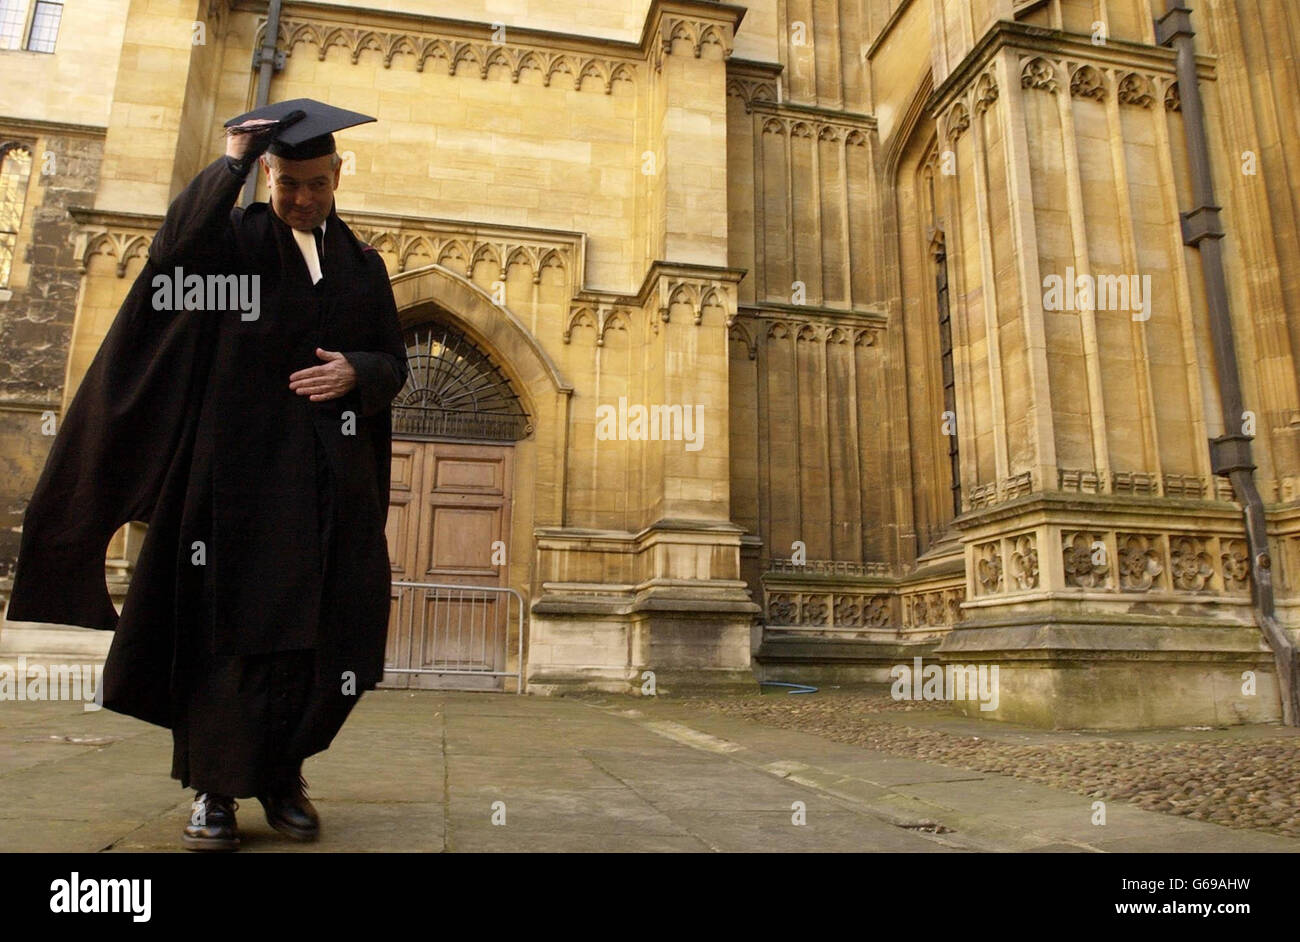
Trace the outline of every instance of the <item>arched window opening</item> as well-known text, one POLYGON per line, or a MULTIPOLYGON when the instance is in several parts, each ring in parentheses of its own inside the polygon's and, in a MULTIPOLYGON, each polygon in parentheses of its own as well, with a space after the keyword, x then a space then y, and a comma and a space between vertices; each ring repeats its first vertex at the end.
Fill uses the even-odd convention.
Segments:
POLYGON ((404 334, 410 371, 407 382, 393 402, 394 433, 411 437, 450 438, 481 441, 512 442, 525 438, 532 430, 528 417, 508 380, 487 354, 456 328, 440 322, 427 322, 407 329, 404 334))
POLYGON ((17 247, 18 234, 23 216, 32 160, 31 150, 25 145, 10 143, 0 145, 0 288, 8 286, 17 247))
POLYGON ((962 506, 959 450, 955 426, 956 404, 955 373, 953 363, 953 347, 944 233, 937 229, 931 243, 931 252, 935 267, 936 299, 939 324, 939 347, 944 409, 952 424, 947 435, 947 453, 950 475, 950 491, 953 516, 961 515, 962 506))

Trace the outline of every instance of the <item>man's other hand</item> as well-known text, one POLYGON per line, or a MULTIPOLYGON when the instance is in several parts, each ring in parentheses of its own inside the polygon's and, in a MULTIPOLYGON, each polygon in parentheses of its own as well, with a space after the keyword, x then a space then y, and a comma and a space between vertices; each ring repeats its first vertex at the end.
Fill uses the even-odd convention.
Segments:
POLYGON ((314 402, 331 400, 342 396, 355 388, 357 379, 356 371, 343 354, 317 348, 315 352, 317 357, 325 361, 323 364, 295 372, 290 377, 290 387, 296 394, 308 396, 314 402))

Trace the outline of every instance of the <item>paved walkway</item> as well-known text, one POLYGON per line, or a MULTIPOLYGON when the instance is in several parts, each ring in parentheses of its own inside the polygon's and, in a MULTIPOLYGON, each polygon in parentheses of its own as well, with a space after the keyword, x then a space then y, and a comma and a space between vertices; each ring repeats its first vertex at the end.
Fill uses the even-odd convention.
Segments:
MULTIPOLYGON (((304 772, 322 819, 322 839, 305 846, 283 839, 267 826, 255 799, 241 801, 239 815, 245 851, 903 851, 1298 851, 1300 841, 1257 832, 1236 830, 1110 802, 1104 827, 1092 824, 1092 801, 1061 789, 894 756, 704 710, 687 702, 611 696, 579 699, 464 693, 377 691, 365 695, 330 751, 307 761, 304 772)), ((0 851, 177 851, 191 796, 169 777, 170 733, 108 711, 85 712, 78 702, 0 702, 0 851)))

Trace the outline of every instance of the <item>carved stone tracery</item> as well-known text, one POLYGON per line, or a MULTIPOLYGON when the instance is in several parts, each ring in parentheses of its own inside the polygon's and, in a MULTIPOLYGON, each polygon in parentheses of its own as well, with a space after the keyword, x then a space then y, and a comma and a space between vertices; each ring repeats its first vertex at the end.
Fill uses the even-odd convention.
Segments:
POLYGON ((1063 534, 1063 561, 1066 584, 1073 587, 1089 589, 1106 587, 1109 583, 1110 564, 1109 553, 1101 534, 1088 531, 1068 531, 1063 534))
POLYGON ((1163 553, 1159 538, 1144 534, 1118 533, 1117 537, 1119 579, 1121 591, 1144 592, 1157 585, 1157 579, 1164 570, 1163 553))
POLYGON ((995 74, 990 70, 979 77, 976 83, 974 100, 975 114, 982 115, 998 100, 999 92, 995 74))
POLYGON ((1041 57, 1036 57, 1029 60, 1023 65, 1021 75, 1021 87, 1027 89, 1038 89, 1054 94, 1058 92, 1059 88, 1056 69, 1050 61, 1041 57))
POLYGON ((1225 539, 1220 541, 1221 557, 1225 591, 1240 593, 1249 592, 1251 575, 1248 543, 1243 539, 1225 539))
POLYGON ((1039 581, 1039 569, 1036 536, 1033 532, 1015 537, 1011 546, 1010 571, 1017 589, 1025 590, 1038 587, 1039 581))
POLYGON ((946 136, 950 142, 955 142, 970 126, 970 113, 964 102, 959 101, 952 106, 948 113, 946 136))
POLYGON ((729 77, 726 86, 727 94, 741 99, 744 105, 746 113, 752 113, 755 102, 775 102, 777 97, 775 82, 762 79, 755 79, 744 77, 729 77))
POLYGON ((136 231, 113 229, 101 229, 97 231, 87 231, 82 234, 86 244, 79 257, 79 273, 85 275, 92 257, 96 255, 104 255, 114 260, 116 278, 124 278, 129 264, 134 258, 145 260, 153 237, 136 231))
POLYGON ((975 578, 977 594, 982 595, 995 594, 1003 591, 1003 562, 1001 545, 997 542, 990 542, 975 546, 975 578))
POLYGON ((1177 82, 1172 82, 1165 91, 1164 100, 1165 109, 1172 112, 1181 112, 1181 101, 1179 87, 1177 82))
POLYGON ((1078 67, 1071 73, 1070 92, 1072 97, 1094 100, 1098 102, 1104 102, 1106 98, 1106 87, 1104 79, 1099 70, 1092 66, 1084 64, 1078 67))
POLYGON ((1199 592, 1209 588, 1214 571, 1206 540, 1200 537, 1187 535, 1170 538, 1171 576, 1174 588, 1178 590, 1199 592))
POLYGON ((1120 104, 1136 106, 1145 109, 1151 109, 1155 104, 1154 85, 1150 77, 1137 72, 1132 72, 1123 76, 1119 82, 1117 92, 1117 99, 1120 104))

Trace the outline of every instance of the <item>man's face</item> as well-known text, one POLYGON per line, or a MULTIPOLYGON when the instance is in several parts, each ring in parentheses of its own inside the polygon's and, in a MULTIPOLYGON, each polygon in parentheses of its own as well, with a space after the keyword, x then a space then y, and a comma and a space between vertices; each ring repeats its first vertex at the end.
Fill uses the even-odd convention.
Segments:
POLYGON ((320 226, 329 214, 340 178, 341 166, 333 167, 333 155, 326 155, 308 160, 295 161, 272 155, 266 155, 261 160, 267 175, 273 210, 286 224, 295 229, 308 231, 320 226))

